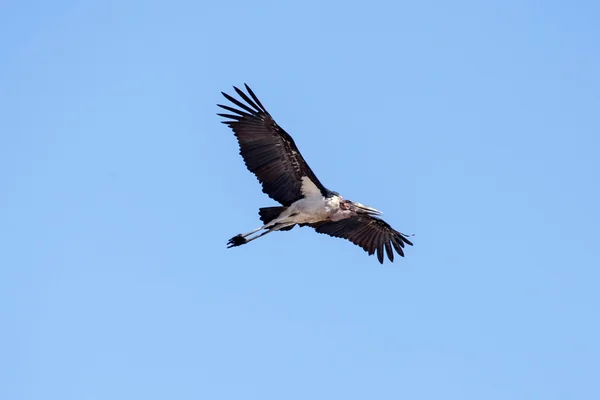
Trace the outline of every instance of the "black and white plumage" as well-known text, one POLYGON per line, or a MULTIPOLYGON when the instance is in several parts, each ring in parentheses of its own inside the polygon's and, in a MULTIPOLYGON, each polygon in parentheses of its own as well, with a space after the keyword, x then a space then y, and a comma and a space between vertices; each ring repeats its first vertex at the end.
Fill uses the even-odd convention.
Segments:
POLYGON ((394 249, 399 255, 404 256, 403 246, 412 244, 406 235, 393 229, 390 225, 378 217, 381 211, 345 199, 336 192, 331 191, 322 184, 305 161, 291 136, 277 124, 250 88, 245 84, 247 94, 235 86, 234 89, 244 102, 222 92, 223 96, 238 108, 219 104, 217 105, 231 113, 217 114, 227 119, 223 123, 229 126, 234 132, 239 144, 240 152, 248 169, 255 174, 262 186, 263 192, 283 206, 260 208, 259 213, 263 226, 245 234, 239 234, 229 240, 228 247, 239 246, 274 231, 284 231, 292 229, 295 225, 312 227, 319 233, 346 239, 361 247, 370 255, 376 253, 380 263, 384 262, 384 252, 392 262, 394 258, 394 249))

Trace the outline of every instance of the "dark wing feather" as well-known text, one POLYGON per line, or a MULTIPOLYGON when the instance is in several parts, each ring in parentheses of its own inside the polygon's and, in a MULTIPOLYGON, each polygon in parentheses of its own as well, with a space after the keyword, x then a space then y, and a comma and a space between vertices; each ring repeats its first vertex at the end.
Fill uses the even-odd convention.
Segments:
POLYGON ((255 174, 262 185, 264 193, 285 206, 289 206, 297 200, 303 197, 301 190, 302 186, 302 177, 306 176, 316 185, 323 195, 327 195, 327 190, 320 182, 305 161, 293 140, 273 119, 249 87, 244 85, 249 95, 234 86, 235 91, 245 103, 225 93, 221 93, 238 108, 219 104, 218 106, 234 114, 217 114, 228 119, 222 122, 232 128, 240 146, 240 153, 243 158, 248 169, 255 174))
POLYGON ((400 256, 404 256, 403 249, 405 245, 413 245, 408 239, 407 235, 397 231, 384 221, 378 218, 367 215, 360 214, 353 217, 334 222, 329 222, 319 223, 311 225, 318 233, 326 234, 333 237, 344 238, 361 247, 370 255, 373 255, 376 251, 379 262, 383 264, 384 258, 384 252, 392 263, 394 259, 393 247, 400 256))

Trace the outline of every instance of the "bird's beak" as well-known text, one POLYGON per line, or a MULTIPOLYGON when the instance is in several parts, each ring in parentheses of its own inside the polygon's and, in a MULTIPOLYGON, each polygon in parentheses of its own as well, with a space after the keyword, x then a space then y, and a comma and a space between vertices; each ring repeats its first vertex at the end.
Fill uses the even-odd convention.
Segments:
POLYGON ((359 203, 355 203, 355 204, 360 212, 361 211, 369 215, 373 215, 375 216, 384 214, 382 212, 378 210, 364 205, 359 203))

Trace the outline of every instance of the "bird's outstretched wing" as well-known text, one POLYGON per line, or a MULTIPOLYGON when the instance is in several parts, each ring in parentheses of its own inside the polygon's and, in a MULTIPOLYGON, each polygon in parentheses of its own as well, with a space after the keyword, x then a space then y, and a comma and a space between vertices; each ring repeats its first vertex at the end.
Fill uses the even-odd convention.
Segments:
POLYGON ((223 96, 239 108, 218 104, 218 106, 234 114, 217 114, 228 119, 222 122, 232 128, 240 146, 240 153, 243 158, 248 169, 255 174, 262 185, 264 193, 285 206, 289 206, 297 200, 303 197, 303 192, 319 190, 323 195, 327 195, 327 190, 320 182, 305 161, 290 135, 277 124, 249 87, 244 85, 249 95, 234 86, 235 90, 245 103, 227 94, 222 92, 223 96), (306 182, 307 177, 311 182, 306 182))
POLYGON ((404 256, 403 249, 405 245, 413 245, 408 239, 407 235, 397 231, 384 221, 378 218, 367 215, 357 215, 353 217, 334 222, 327 222, 314 224, 310 225, 319 233, 326 234, 330 236, 346 239, 363 248, 369 255, 373 255, 376 251, 379 262, 383 264, 384 258, 384 248, 390 261, 393 262, 394 258, 393 248, 400 256, 404 256))

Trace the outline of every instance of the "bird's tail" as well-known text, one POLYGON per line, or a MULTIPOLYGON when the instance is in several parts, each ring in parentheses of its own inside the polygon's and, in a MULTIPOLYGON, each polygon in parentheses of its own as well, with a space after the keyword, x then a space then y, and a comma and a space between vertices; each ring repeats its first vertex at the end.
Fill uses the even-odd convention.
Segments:
MULTIPOLYGON (((277 206, 275 207, 270 207, 260 208, 259 211, 260 219, 265 225, 272 221, 281 215, 288 207, 277 206)), ((295 225, 292 225, 287 227, 278 229, 278 230, 285 231, 291 230, 295 225)))
POLYGON ((287 207, 276 206, 278 207, 270 207, 260 208, 259 211, 260 218, 261 220, 265 225, 281 215, 281 213, 285 211, 287 207))

